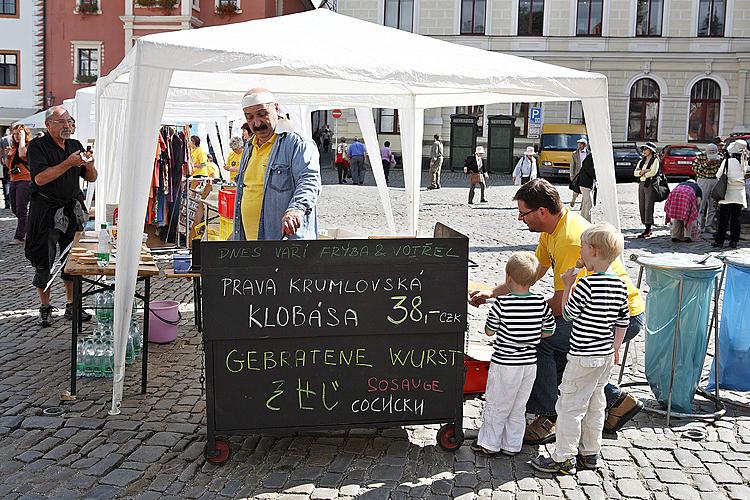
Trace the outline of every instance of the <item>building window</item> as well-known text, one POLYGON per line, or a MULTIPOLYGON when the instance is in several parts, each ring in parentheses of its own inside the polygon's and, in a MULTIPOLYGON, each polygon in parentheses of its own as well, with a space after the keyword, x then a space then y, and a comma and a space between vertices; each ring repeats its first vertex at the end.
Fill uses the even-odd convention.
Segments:
POLYGON ((99 14, 101 13, 99 0, 77 0, 75 12, 86 14, 99 14))
POLYGON ((485 34, 486 0, 462 0, 461 15, 461 34, 485 34))
POLYGON ((603 0, 578 0, 577 5, 577 23, 576 36, 601 36, 602 32, 603 0))
POLYGON ((584 115, 581 101, 570 101, 570 117, 569 124, 585 124, 585 119, 584 115))
POLYGON ((101 73, 101 55, 102 46, 101 42, 95 41, 74 41, 72 44, 74 56, 74 83, 83 84, 94 83, 101 73))
POLYGON ((0 17, 18 17, 18 0, 0 0, 0 17))
POLYGON ((663 11, 663 0, 638 0, 637 7, 636 32, 636 36, 661 36, 662 19, 663 11))
POLYGON ((385 0, 384 25, 410 32, 413 32, 413 18, 414 0, 385 0))
POLYGON ((0 52, 0 88, 19 88, 19 72, 18 61, 20 53, 18 52, 0 52))
POLYGON ((519 0, 518 25, 518 36, 542 36, 543 26, 544 0, 519 0))
POLYGON ((719 122, 721 98, 721 91, 719 86, 715 81, 708 79, 702 79, 695 83, 691 91, 688 133, 688 140, 702 142, 709 141, 719 135, 719 122))
POLYGON ((242 13, 241 8, 240 0, 215 0, 215 10, 217 13, 230 15, 242 13))
POLYGON ((378 133, 389 134, 400 134, 400 129, 398 117, 398 110, 391 108, 382 108, 378 110, 378 116, 377 120, 378 126, 378 133))
POLYGON ((628 130, 628 140, 632 140, 657 141, 658 122, 659 110, 660 90, 657 84, 654 80, 647 78, 643 78, 634 83, 631 89, 630 96, 628 130))
POLYGON ((474 116, 478 118, 477 123, 477 132, 478 136, 483 136, 484 110, 484 105, 478 105, 476 106, 460 106, 456 107, 456 114, 461 114, 470 115, 474 116))
POLYGON ((725 20, 726 0, 699 0, 698 25, 698 31, 697 35, 700 37, 724 37, 724 32, 725 20))

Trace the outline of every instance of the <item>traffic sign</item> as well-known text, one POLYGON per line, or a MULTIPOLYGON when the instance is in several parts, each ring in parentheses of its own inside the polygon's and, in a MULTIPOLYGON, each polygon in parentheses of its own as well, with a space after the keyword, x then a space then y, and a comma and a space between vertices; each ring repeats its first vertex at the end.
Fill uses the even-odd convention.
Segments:
POLYGON ((342 117, 342 111, 339 109, 333 109, 331 112, 331 114, 334 119, 338 119, 342 117))
POLYGON ((534 124, 542 124, 542 107, 529 107, 529 123, 534 124))

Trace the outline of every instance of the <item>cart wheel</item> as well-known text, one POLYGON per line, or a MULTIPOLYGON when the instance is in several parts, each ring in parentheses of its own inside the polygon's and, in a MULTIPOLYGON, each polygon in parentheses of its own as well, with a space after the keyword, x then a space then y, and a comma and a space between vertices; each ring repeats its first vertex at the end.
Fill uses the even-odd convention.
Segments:
POLYGON ((216 451, 212 454, 209 453, 207 446, 204 452, 206 459, 211 463, 215 465, 222 465, 228 461, 231 456, 231 448, 229 443, 226 439, 220 438, 215 438, 215 445, 216 451))
POLYGON ((444 424, 439 430, 437 434, 437 443, 444 451, 454 451, 461 447, 463 440, 458 441, 455 430, 455 424, 444 424))

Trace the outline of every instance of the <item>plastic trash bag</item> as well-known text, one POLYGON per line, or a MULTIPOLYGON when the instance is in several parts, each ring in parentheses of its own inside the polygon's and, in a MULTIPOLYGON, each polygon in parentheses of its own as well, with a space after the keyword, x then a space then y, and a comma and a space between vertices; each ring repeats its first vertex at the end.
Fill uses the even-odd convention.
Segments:
MULTIPOLYGON (((720 388, 742 391, 750 391, 750 312, 750 267, 735 265, 729 262, 727 268, 719 337, 718 359, 719 363, 719 384, 720 388)), ((707 390, 715 390, 715 358, 711 368, 711 373, 707 390)))
POLYGON ((692 413, 691 404, 699 382, 705 358, 710 309, 714 291, 714 280, 721 269, 693 270, 667 269, 646 267, 646 278, 650 286, 646 306, 645 371, 646 378, 657 400, 666 408, 668 403, 678 305, 680 280, 683 279, 682 300, 677 348, 675 356, 675 372, 672 394, 672 412, 692 413))

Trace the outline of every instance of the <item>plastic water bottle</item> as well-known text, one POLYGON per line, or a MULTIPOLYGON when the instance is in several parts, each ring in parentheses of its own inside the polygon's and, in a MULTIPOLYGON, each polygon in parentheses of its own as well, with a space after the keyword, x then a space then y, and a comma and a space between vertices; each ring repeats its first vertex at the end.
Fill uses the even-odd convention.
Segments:
POLYGON ((95 377, 97 369, 96 356, 96 345, 93 338, 91 336, 85 340, 84 345, 84 372, 85 376, 91 377, 95 377))
POLYGON ((101 325, 108 326, 112 325, 114 301, 114 296, 112 291, 106 290, 95 295, 95 302, 97 322, 101 325))
POLYGON ((132 336, 128 335, 128 339, 126 349, 126 358, 125 356, 126 365, 132 364, 135 360, 134 345, 132 336))
POLYGON ((79 338, 77 341, 77 349, 76 366, 77 376, 85 376, 86 357, 85 346, 85 338, 79 338))
POLYGON ((102 372, 102 376, 108 378, 113 378, 113 371, 114 361, 113 356, 114 352, 113 347, 113 341, 110 339, 104 342, 103 362, 102 365, 103 369, 102 372))
POLYGON ((97 259, 97 265, 100 267, 105 267, 109 264, 110 256, 110 238, 107 229, 107 223, 101 223, 98 235, 98 243, 96 255, 97 259))
POLYGON ((136 322, 131 323, 130 331, 130 335, 133 340, 134 353, 136 357, 140 354, 142 348, 141 341, 141 333, 140 328, 136 322))

